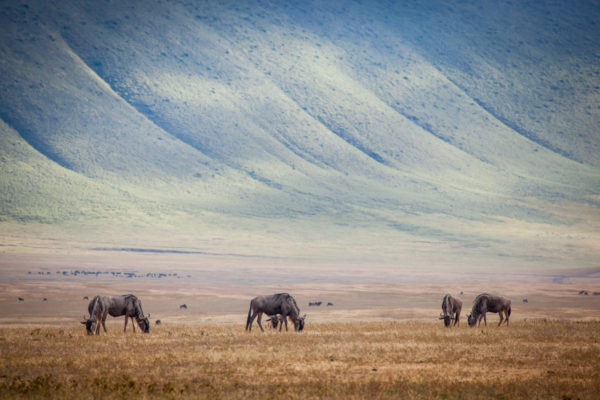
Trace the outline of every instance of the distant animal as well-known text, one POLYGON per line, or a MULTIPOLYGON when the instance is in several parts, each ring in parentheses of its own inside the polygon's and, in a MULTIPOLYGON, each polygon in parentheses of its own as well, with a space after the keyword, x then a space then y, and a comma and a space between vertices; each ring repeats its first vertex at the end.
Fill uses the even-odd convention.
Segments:
MULTIPOLYGON (((251 332, 253 320, 258 317, 257 322, 260 329, 264 332, 261 322, 262 314, 273 315, 281 314, 287 332, 288 330, 288 317, 293 321, 295 331, 302 331, 304 327, 304 322, 306 315, 300 317, 300 311, 293 297, 287 293, 280 293, 268 296, 258 296, 251 300, 247 319, 246 330, 251 332)), ((280 324, 280 332, 282 329, 282 324, 280 324)))
POLYGON ((498 325, 499 327, 504 321, 504 316, 507 327, 509 323, 509 317, 511 314, 511 301, 503 297, 484 293, 477 296, 473 303, 472 312, 467 317, 469 326, 472 327, 481 322, 482 316, 486 326, 487 326, 486 313, 489 312, 498 313, 500 317, 500 321, 498 325))
POLYGON ((43 301, 46 302, 47 300, 47 298, 43 298, 43 301))
POLYGON ((528 303, 528 299, 526 298, 525 298, 521 301, 524 303, 528 303))
POLYGON ((145 317, 142 309, 141 302, 135 295, 130 294, 121 296, 95 296, 90 302, 88 306, 88 311, 90 315, 88 319, 80 322, 85 325, 88 335, 94 334, 99 335, 100 331, 100 323, 106 333, 105 322, 108 314, 114 317, 125 315, 124 333, 126 331, 128 320, 131 317, 133 329, 135 333, 135 326, 133 322, 134 317, 143 333, 148 333, 150 328, 149 317, 145 317))
POLYGON ((459 323, 461 310, 462 310, 462 301, 459 299, 454 297, 449 294, 446 294, 443 299, 441 307, 442 311, 439 318, 440 319, 444 320, 444 324, 446 327, 455 326, 459 323), (454 322, 452 326, 452 321, 454 322))
POLYGON ((88 296, 84 296, 83 299, 85 300, 89 300, 88 296))
POLYGON ((465 293, 462 291, 461 290, 460 295, 463 295, 465 293))
POLYGON ((311 306, 321 306, 322 302, 323 301, 316 301, 314 302, 309 302, 308 305, 311 306))
POLYGON ((161 320, 156 320, 155 323, 156 325, 160 325, 161 324, 161 320))
POLYGON ((18 297, 18 301, 21 302, 25 301, 24 300, 24 298, 20 297, 18 297))
POLYGON ((327 305, 328 306, 332 306, 335 305, 331 302, 328 302, 327 305))
POLYGON ((181 304, 179 308, 182 309, 187 309, 188 308, 186 304, 181 304))

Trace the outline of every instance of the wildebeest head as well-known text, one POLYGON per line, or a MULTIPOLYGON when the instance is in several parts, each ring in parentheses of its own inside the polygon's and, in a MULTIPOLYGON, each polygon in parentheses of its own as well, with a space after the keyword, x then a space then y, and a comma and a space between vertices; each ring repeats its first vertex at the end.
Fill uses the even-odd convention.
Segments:
POLYGON ((476 324, 477 318, 471 313, 467 315, 467 318, 468 324, 471 328, 472 327, 476 324))
POLYGON ((276 329, 279 323, 279 317, 278 315, 274 315, 267 319, 266 322, 270 322, 272 328, 275 329, 276 329))
POLYGON ((444 315, 440 313, 440 315, 439 319, 445 320, 444 321, 444 325, 445 327, 449 327, 451 323, 451 317, 448 315, 444 315))
POLYGON ((94 329, 96 321, 94 321, 91 319, 86 319, 85 315, 84 317, 84 321, 81 321, 81 324, 85 325, 87 334, 89 335, 93 335, 94 333, 94 329))
POLYGON ((306 314, 294 321, 295 330, 299 332, 303 330, 306 316, 306 314))
POLYGON ((148 317, 143 317, 145 318, 142 318, 137 321, 140 328, 144 333, 149 333, 150 327, 150 323, 148 317))

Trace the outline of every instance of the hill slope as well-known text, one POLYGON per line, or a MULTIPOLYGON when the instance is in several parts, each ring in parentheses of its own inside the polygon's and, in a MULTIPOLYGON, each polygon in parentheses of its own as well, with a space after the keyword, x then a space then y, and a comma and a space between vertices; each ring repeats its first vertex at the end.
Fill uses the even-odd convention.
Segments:
MULTIPOLYGON (((106 228, 135 219, 150 238, 156 224, 172 232, 188 231, 201 236, 196 225, 208 224, 252 253, 259 242, 280 243, 282 255, 295 246, 317 246, 313 234, 339 250, 363 241, 394 259, 394 242, 411 243, 423 239, 489 249, 493 256, 507 242, 511 252, 532 256, 521 236, 507 233, 516 226, 529 241, 551 228, 564 233, 570 226, 591 242, 597 237, 600 182, 600 91, 598 10, 591 1, 567 7, 540 2, 524 5, 483 1, 450 6, 445 2, 370 2, 358 0, 325 4, 309 1, 296 4, 269 2, 71 2, 49 5, 42 1, 11 2, 0 7, 0 114, 2 133, 2 192, 0 200, 3 221, 38 221, 55 224, 103 224, 106 228), (241 230, 256 238, 246 242, 235 235, 241 230)), ((558 264, 571 261, 558 250, 552 250, 558 264)), ((584 245, 586 251, 598 254, 595 246, 584 245)))

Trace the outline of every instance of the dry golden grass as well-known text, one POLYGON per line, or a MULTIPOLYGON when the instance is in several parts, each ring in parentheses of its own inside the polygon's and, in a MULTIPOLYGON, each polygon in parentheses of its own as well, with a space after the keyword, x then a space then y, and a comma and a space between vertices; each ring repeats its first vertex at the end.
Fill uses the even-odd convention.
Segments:
POLYGON ((393 398, 518 398, 593 399, 600 395, 600 322, 538 321, 516 321, 509 327, 466 328, 445 329, 441 323, 412 322, 326 323, 307 325, 307 330, 301 334, 270 331, 245 333, 242 325, 187 325, 154 327, 149 335, 128 333, 109 326, 109 334, 96 337, 85 336, 83 327, 5 327, 0 329, 0 398, 82 398, 87 395, 96 398, 261 398, 393 398))

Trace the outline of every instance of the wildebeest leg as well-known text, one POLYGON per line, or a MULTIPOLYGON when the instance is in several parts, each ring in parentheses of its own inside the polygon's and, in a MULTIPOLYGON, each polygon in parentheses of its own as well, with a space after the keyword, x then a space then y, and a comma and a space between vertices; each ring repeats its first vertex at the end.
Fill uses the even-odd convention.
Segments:
POLYGON ((262 314, 264 313, 260 312, 258 314, 257 323, 259 326, 262 332, 264 332, 264 330, 261 323, 262 314))
POLYGON ((508 311, 508 310, 505 311, 506 319, 506 324, 508 327, 509 323, 509 315, 510 315, 508 311))
POLYGON ((101 317, 101 319, 102 327, 105 333, 107 333, 106 327, 105 326, 105 322, 107 318, 108 313, 107 309, 106 311, 104 311, 101 317))
MULTIPOLYGON (((288 330, 288 321, 287 314, 282 314, 283 322, 285 323, 286 333, 288 330)), ((280 327, 280 332, 281 330, 281 325, 280 327)))
POLYGON ((247 330, 250 331, 251 331, 254 320, 257 317, 258 313, 253 311, 252 310, 252 314, 249 321, 247 325, 247 330))
POLYGON ((105 333, 107 333, 105 325, 105 321, 107 317, 107 311, 104 311, 101 316, 100 321, 97 321, 96 334, 100 335, 99 334, 100 326, 99 324, 101 323, 105 333))
POLYGON ((487 322, 486 313, 484 313, 483 316, 484 321, 484 325, 487 326, 487 322))
POLYGON ((503 317, 503 311, 499 311, 499 314, 500 320, 498 325, 499 327, 502 323, 504 318, 503 317))
POLYGON ((130 317, 131 319, 131 324, 134 332, 135 334, 135 324, 134 317, 130 317))
POLYGON ((126 331, 127 324, 128 322, 128 318, 130 318, 126 315, 125 315, 124 330, 125 333, 126 331))

